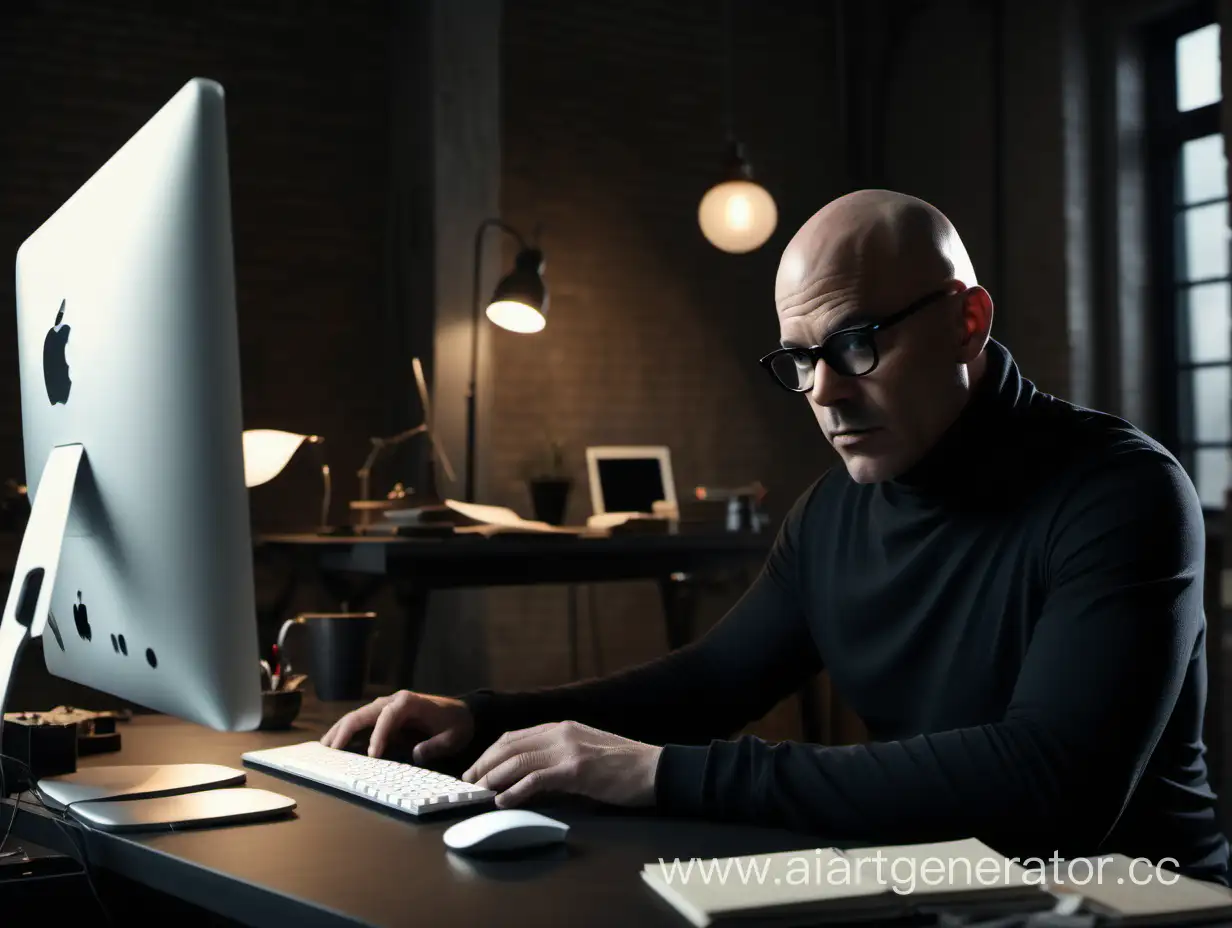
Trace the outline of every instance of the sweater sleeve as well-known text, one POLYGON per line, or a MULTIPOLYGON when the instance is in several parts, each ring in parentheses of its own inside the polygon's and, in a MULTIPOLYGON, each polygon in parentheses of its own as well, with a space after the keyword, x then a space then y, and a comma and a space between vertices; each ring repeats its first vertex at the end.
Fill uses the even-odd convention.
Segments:
POLYGON ((1004 716, 988 724, 854 746, 772 745, 752 737, 700 746, 668 745, 662 753, 658 775, 672 786, 658 791, 665 811, 806 828, 831 838, 884 843, 978 837, 1004 853, 1039 856, 1095 853, 1122 813, 1176 704, 1188 666, 1203 638, 1202 573, 1204 534, 1200 505, 1190 480, 1175 462, 1151 450, 1123 456, 1083 481, 1059 505, 1049 531, 1044 601, 1004 716))
POLYGON ((473 712, 476 725, 475 746, 480 750, 502 733, 550 721, 571 720, 649 743, 703 743, 728 736, 762 715, 819 669, 819 654, 808 630, 798 590, 796 549, 802 516, 813 488, 794 504, 780 528, 760 574, 736 604, 703 637, 658 659, 600 678, 522 692, 473 691, 461 697, 473 712))

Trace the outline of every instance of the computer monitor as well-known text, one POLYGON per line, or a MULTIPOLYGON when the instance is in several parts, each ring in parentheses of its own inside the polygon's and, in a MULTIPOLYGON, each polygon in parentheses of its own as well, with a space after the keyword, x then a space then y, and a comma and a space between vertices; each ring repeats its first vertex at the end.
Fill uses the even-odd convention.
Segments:
POLYGON ((22 633, 35 637, 46 627, 42 651, 50 673, 218 730, 251 730, 261 723, 261 695, 249 511, 244 479, 240 377, 223 89, 215 81, 191 80, 23 243, 16 257, 17 330, 25 467, 32 509, 0 631, 0 706, 4 701, 22 633))
POLYGON ((673 505, 677 503, 669 449, 665 446, 593 446, 586 449, 588 472, 592 504, 595 514, 634 512, 651 513, 655 502, 664 501, 673 505))

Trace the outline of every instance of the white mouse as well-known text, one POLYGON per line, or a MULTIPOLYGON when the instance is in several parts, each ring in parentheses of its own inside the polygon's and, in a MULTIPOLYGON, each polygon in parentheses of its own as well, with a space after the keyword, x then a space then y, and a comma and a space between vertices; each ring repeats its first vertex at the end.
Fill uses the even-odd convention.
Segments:
POLYGON ((501 851, 535 847, 564 841, 570 826, 531 810, 519 809, 505 809, 486 812, 458 822, 447 829, 443 835, 444 842, 450 849, 466 852, 480 852, 501 851))

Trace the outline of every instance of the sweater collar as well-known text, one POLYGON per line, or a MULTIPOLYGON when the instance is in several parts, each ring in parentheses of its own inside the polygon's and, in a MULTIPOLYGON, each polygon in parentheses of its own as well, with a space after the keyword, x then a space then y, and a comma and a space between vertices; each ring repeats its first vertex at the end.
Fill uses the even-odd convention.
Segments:
POLYGON ((1006 478, 1004 454, 1014 413, 1029 403, 1035 387, 1023 377, 1008 350, 996 340, 989 339, 985 348, 987 359, 985 371, 956 419, 919 461, 901 475, 880 485, 886 496, 895 500, 906 498, 929 499, 968 495, 982 487, 1001 482, 1006 478))

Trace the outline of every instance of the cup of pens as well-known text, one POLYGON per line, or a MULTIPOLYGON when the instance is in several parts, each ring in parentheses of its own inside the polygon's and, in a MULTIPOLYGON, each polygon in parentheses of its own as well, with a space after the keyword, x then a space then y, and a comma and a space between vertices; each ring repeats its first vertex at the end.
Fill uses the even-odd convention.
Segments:
POLYGON ((308 679, 306 674, 294 673, 289 664, 279 662, 281 648, 276 646, 274 662, 260 660, 262 696, 262 715, 260 728, 265 730, 286 729, 294 722, 302 707, 304 685, 308 679))

